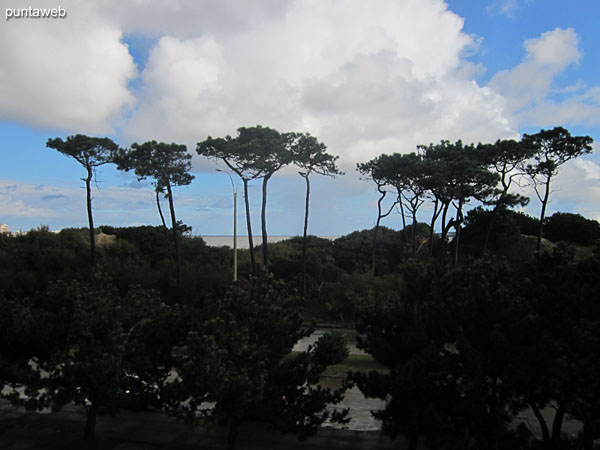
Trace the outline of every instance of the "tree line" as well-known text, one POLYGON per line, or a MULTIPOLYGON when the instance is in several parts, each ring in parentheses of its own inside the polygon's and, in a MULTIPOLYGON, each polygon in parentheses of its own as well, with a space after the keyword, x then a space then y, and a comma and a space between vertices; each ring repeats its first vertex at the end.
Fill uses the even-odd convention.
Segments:
MULTIPOLYGON (((591 152, 592 137, 586 136, 572 136, 565 128, 557 127, 551 130, 543 130, 533 135, 525 134, 521 140, 499 140, 493 144, 464 145, 460 140, 454 143, 447 141, 418 147, 418 151, 406 154, 383 154, 367 162, 357 164, 357 169, 365 178, 374 182, 380 195, 373 244, 373 274, 376 264, 377 231, 382 220, 399 207, 403 229, 407 230, 407 217, 412 219, 412 229, 417 229, 419 208, 429 199, 433 207, 430 221, 429 252, 433 252, 434 230, 439 219, 441 223, 441 239, 444 243, 451 229, 455 229, 453 263, 458 261, 460 239, 466 204, 473 200, 492 208, 490 232, 497 214, 508 208, 526 205, 530 199, 514 191, 514 186, 525 180, 533 189, 541 205, 537 246, 540 251, 545 215, 551 192, 551 182, 563 164, 572 159, 591 152), (384 199, 391 190, 395 199, 382 210, 384 199)), ((310 175, 314 173, 329 176, 342 174, 336 166, 337 157, 327 153, 326 146, 308 133, 282 133, 267 127, 240 127, 237 137, 209 138, 197 144, 196 151, 201 156, 221 161, 243 181, 246 221, 253 275, 258 273, 252 231, 248 184, 251 180, 262 179, 261 213, 262 263, 265 269, 269 268, 266 219, 268 182, 277 171, 290 164, 296 165, 306 182, 303 240, 305 247, 307 241, 310 193, 310 175)), ((48 140, 47 145, 76 160, 86 169, 87 210, 90 234, 91 260, 95 260, 95 246, 91 196, 91 182, 97 166, 114 162, 120 170, 134 171, 140 181, 150 177, 155 187, 158 212, 166 233, 167 228, 160 205, 159 194, 168 198, 174 247, 174 263, 176 276, 181 283, 181 260, 172 187, 188 185, 195 179, 191 173, 191 156, 184 145, 160 143, 151 141, 141 144, 133 143, 129 149, 121 149, 110 139, 75 135, 63 140, 59 138, 48 140)), ((417 250, 417 234, 412 232, 410 245, 413 258, 417 250)), ((306 248, 304 248, 303 279, 306 279, 306 248)), ((484 241, 482 252, 488 244, 484 241)))
POLYGON ((538 184, 539 200, 548 199, 550 181, 567 156, 554 162, 552 150, 562 142, 571 158, 589 152, 590 138, 573 138, 563 129, 551 130, 562 138, 547 142, 537 135, 485 145, 431 144, 410 155, 383 155, 359 166, 360 173, 374 181, 380 193, 377 226, 330 241, 307 235, 310 174, 337 175, 336 159, 312 136, 256 127, 238 129, 238 137, 208 138, 197 146, 198 153, 222 161, 246 183, 261 177, 264 215, 269 178, 282 166, 276 155, 286 155, 286 164, 296 164, 306 183, 304 235, 277 244, 262 244, 262 266, 252 248, 240 253, 242 277, 233 284, 229 276, 230 249, 207 247, 201 239, 185 235, 185 227, 175 216, 172 187, 191 183, 190 158, 183 145, 148 142, 121 149, 106 140, 79 135, 48 141, 48 146, 76 159, 86 168, 88 189, 98 166, 107 162, 153 180, 160 215, 160 195, 170 199, 171 231, 165 226, 122 228, 100 225, 102 239, 95 233, 88 190, 89 230, 66 229, 55 235, 42 228, 17 237, 0 236, 0 380, 6 387, 1 394, 32 409, 59 408, 73 401, 86 407, 85 437, 92 438, 98 414, 128 408, 157 407, 188 423, 216 423, 228 427, 228 448, 235 448, 240 422, 258 419, 281 431, 307 436, 328 418, 344 423, 347 411, 329 413, 325 406, 341 401, 346 387, 355 383, 365 395, 386 399, 386 409, 377 413, 387 434, 406 436, 412 449, 424 442, 429 449, 527 449, 592 448, 600 433, 598 401, 600 310, 596 302, 600 225, 579 215, 559 213, 537 220, 509 208, 527 201, 509 190, 521 177, 546 176, 547 185, 538 184), (357 328, 362 337, 359 345, 389 370, 353 373, 339 389, 323 389, 318 380, 328 365, 342 362, 348 354, 342 336, 330 333, 305 352, 291 352, 295 341, 311 332, 314 321, 341 321, 357 328), (516 413, 531 409, 543 432, 540 442, 523 429, 511 427, 516 413), (391 230, 380 223, 392 210, 383 201, 391 191, 403 221, 402 230, 391 230), (584 429, 578 441, 569 440, 560 432, 566 416, 580 419, 584 429), (434 204, 431 223, 419 223, 416 214, 426 200, 434 204), (540 229, 553 245, 539 252, 540 229), (548 407, 556 410, 549 425, 542 417, 548 407), (432 233, 437 221, 442 221, 441 237, 432 233), (483 206, 464 211, 474 198, 483 206), (452 243, 445 239, 452 228, 457 231, 452 243), (526 235, 537 235, 532 247, 526 235))
MULTIPOLYGON (((464 209, 470 200, 493 208, 488 233, 494 225, 495 217, 508 208, 526 205, 530 199, 510 190, 517 184, 524 181, 532 187, 541 204, 541 208, 537 238, 537 251, 541 248, 544 221, 551 191, 551 183, 562 165, 572 159, 592 152, 592 138, 588 136, 572 136, 565 128, 557 127, 551 130, 543 130, 533 135, 525 134, 521 140, 499 140, 493 144, 464 145, 460 140, 454 143, 447 141, 418 147, 420 151, 407 154, 396 153, 392 155, 383 154, 365 163, 357 164, 357 170, 366 178, 374 182, 380 194, 373 246, 373 258, 372 271, 375 272, 375 258, 377 230, 382 219, 389 215, 395 207, 399 207, 403 228, 407 227, 406 218, 412 218, 412 228, 416 230, 418 209, 428 200, 433 204, 430 224, 429 251, 433 251, 433 234, 437 221, 441 220, 441 241, 445 242, 449 231, 454 227, 453 250, 453 262, 457 264, 462 226, 465 218, 464 209), (382 202, 390 190, 396 196, 386 211, 382 210, 382 202), (451 206, 455 212, 454 217, 450 216, 451 206)), ((415 233, 411 234, 411 253, 415 256, 417 242, 415 233)), ((485 240, 481 251, 485 252, 487 244, 485 240)))
MULTIPOLYGON (((245 202, 246 220, 253 275, 258 273, 252 232, 248 185, 251 180, 262 179, 261 229, 262 237, 262 263, 265 269, 269 268, 267 223, 266 219, 268 182, 275 173, 287 165, 294 164, 301 170, 297 173, 306 180, 306 194, 303 237, 305 247, 308 228, 310 185, 310 174, 333 176, 343 174, 336 166, 337 157, 327 153, 326 146, 308 133, 282 133, 268 127, 239 127, 237 137, 214 138, 210 137, 197 144, 196 151, 201 156, 221 161, 243 181, 245 202)), ((181 283, 181 259, 172 187, 190 185, 194 178, 190 173, 192 155, 188 153, 185 145, 150 141, 140 144, 134 143, 127 149, 120 148, 111 139, 75 135, 65 138, 49 139, 46 145, 79 162, 86 170, 87 211, 90 234, 91 262, 95 262, 95 237, 92 211, 91 182, 97 167, 109 163, 115 163, 119 170, 134 171, 139 181, 151 178, 155 187, 157 208, 165 231, 167 227, 161 210, 159 196, 164 195, 169 201, 175 258, 175 274, 181 283)))

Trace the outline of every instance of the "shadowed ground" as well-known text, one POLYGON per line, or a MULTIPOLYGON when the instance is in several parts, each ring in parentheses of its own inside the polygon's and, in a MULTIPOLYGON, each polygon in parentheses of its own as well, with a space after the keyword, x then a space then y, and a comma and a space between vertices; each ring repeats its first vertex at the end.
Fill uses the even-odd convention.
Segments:
MULTIPOLYGON (((110 450, 149 450, 158 449, 181 450, 202 449, 211 450, 224 449, 226 441, 225 430, 208 430, 200 428, 192 430, 159 412, 138 412, 122 411, 116 417, 99 416, 96 432, 97 439, 92 445, 80 439, 84 428, 85 416, 81 407, 68 407, 59 412, 51 414, 30 413, 12 406, 6 400, 0 400, 0 450, 72 450, 87 449, 110 450)), ((322 427, 316 435, 301 442, 294 436, 267 430, 265 425, 257 423, 246 423, 241 426, 238 446, 238 450, 331 449, 403 449, 405 441, 400 438, 394 442, 379 432, 340 430, 322 427)))

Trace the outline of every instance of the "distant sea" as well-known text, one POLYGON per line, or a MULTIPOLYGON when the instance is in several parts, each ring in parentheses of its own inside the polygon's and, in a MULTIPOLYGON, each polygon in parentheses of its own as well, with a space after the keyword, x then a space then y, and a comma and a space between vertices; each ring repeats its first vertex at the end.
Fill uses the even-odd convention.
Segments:
MULTIPOLYGON (((226 246, 233 248, 233 236, 229 235, 209 235, 207 236, 200 236, 206 243, 209 246, 217 247, 226 246)), ((249 249, 248 236, 238 236, 237 237, 237 245, 238 249, 249 249)), ((294 236, 268 236, 268 243, 275 243, 292 238, 294 236)), ((262 240, 262 236, 258 235, 259 236, 253 236, 253 242, 255 246, 261 244, 262 240)), ((339 236, 318 236, 324 239, 334 240, 339 236)))

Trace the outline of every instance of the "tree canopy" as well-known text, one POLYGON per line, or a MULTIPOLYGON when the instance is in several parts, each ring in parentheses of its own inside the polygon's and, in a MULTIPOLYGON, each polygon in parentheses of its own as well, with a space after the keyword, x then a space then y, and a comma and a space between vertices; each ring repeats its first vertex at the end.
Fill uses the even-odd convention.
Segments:
POLYGON ((591 153, 593 139, 588 136, 572 136, 564 127, 556 127, 551 130, 542 130, 534 135, 524 134, 522 141, 524 146, 530 149, 532 153, 532 158, 521 164, 522 169, 528 176, 532 183, 536 194, 541 204, 541 208, 537 246, 540 251, 545 214, 550 194, 551 181, 558 172, 561 166, 570 160, 579 156, 591 153))
POLYGON ((48 139, 46 146, 57 150, 63 154, 74 159, 85 168, 87 175, 83 180, 86 182, 87 207, 90 241, 91 261, 93 266, 95 264, 96 254, 96 247, 92 207, 91 182, 96 175, 96 169, 100 166, 112 162, 114 156, 118 149, 118 145, 108 138, 91 137, 79 134, 68 137, 64 141, 62 138, 48 139))
POLYGON ((189 185, 195 177, 190 174, 192 155, 188 153, 185 145, 173 143, 169 144, 163 142, 149 141, 142 144, 133 143, 130 149, 120 149, 114 159, 120 170, 133 170, 140 181, 149 178, 154 178, 157 194, 166 189, 169 202, 172 229, 176 255, 176 270, 178 282, 181 283, 181 262, 179 234, 174 205, 172 187, 189 185))

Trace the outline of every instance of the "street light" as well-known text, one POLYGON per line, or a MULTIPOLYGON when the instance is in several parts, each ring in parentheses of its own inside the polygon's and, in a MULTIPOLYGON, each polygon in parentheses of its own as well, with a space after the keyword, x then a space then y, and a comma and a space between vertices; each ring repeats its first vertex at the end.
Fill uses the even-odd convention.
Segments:
POLYGON ((233 210, 234 208, 233 217, 233 248, 234 252, 233 271, 233 278, 236 282, 238 278, 237 275, 237 188, 239 183, 239 179, 237 184, 235 184, 232 177, 230 173, 221 169, 217 168, 216 171, 221 172, 227 174, 231 182, 233 195, 233 210))

